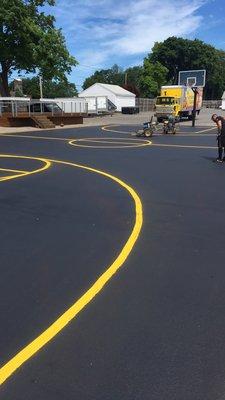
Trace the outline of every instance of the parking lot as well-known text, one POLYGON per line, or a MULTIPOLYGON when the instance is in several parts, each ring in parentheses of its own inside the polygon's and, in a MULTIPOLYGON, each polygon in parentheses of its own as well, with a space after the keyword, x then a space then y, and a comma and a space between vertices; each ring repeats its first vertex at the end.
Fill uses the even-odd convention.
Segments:
POLYGON ((224 246, 225 238, 224 214, 225 210, 225 165, 212 162, 217 156, 216 129, 202 119, 196 128, 190 128, 190 122, 181 124, 178 135, 163 135, 159 132, 148 140, 134 137, 139 122, 120 124, 114 120, 110 125, 46 131, 3 133, 0 137, 0 159, 1 251, 0 258, 1 272, 0 289, 2 314, 0 337, 1 352, 0 387, 3 400, 61 400, 80 399, 84 400, 147 399, 224 400, 225 350, 224 344, 225 316, 224 310, 225 296, 224 246))

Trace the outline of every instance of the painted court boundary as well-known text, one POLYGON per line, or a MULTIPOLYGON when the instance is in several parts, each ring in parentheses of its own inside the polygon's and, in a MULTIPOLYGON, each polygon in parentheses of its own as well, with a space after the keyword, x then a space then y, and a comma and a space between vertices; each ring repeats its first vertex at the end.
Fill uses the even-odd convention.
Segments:
POLYGON ((134 148, 143 147, 151 145, 151 141, 145 139, 123 138, 107 137, 109 138, 96 137, 92 137, 94 138, 82 138, 70 140, 69 143, 70 145, 80 147, 86 148, 109 149, 113 149, 134 148))
MULTIPOLYGON (((24 159, 41 160, 47 162, 49 167, 53 163, 77 168, 98 174, 117 183, 126 190, 134 201, 135 209, 135 221, 130 235, 122 249, 111 265, 107 267, 105 271, 90 287, 85 293, 54 322, 44 331, 37 337, 22 349, 11 359, 4 365, 0 369, 0 385, 4 383, 15 371, 46 345, 60 332, 85 308, 104 287, 122 266, 130 254, 140 234, 143 222, 143 213, 142 204, 140 198, 133 188, 126 183, 115 176, 103 171, 84 165, 59 160, 39 158, 24 156, 14 156, 10 156, 24 159)), ((4 157, 6 155, 0 155, 4 157)))
MULTIPOLYGON (((42 161, 45 165, 35 171, 16 171, 19 173, 6 178, 5 180, 19 178, 28 175, 42 172, 48 168, 54 163, 86 170, 92 173, 96 173, 115 182, 128 191, 134 202, 135 206, 135 223, 128 239, 121 251, 111 265, 107 267, 105 272, 100 276, 84 294, 53 323, 43 332, 20 351, 4 365, 0 369, 0 385, 4 383, 15 371, 46 345, 74 319, 94 298, 104 287, 122 266, 130 254, 140 234, 143 222, 143 213, 141 200, 133 188, 118 178, 106 172, 83 165, 69 162, 51 159, 33 157, 1 154, 0 157, 6 157, 26 159, 42 161)), ((20 135, 3 135, 14 137, 23 137, 35 139, 58 140, 67 141, 71 139, 65 138, 39 137, 20 135)), ((190 146, 158 144, 153 144, 153 146, 200 148, 215 148, 208 146, 190 146)))
MULTIPOLYGON (((123 131, 112 129, 110 128, 114 128, 118 126, 119 127, 123 125, 108 125, 101 127, 101 129, 106 132, 123 133, 121 134, 130 135, 135 134, 135 131, 123 131)), ((201 136, 202 136, 201 134, 215 130, 217 129, 215 127, 211 127, 206 129, 198 131, 199 132, 193 133, 181 132, 180 130, 178 133, 178 137, 179 135, 179 134, 183 136, 187 135, 188 136, 192 136, 190 135, 197 136, 198 134, 201 136)), ((162 134, 155 133, 153 136, 162 136, 162 134)))
MULTIPOLYGON (((15 169, 14 170, 6 168, 0 168, 0 171, 3 171, 13 173, 13 175, 2 177, 0 178, 0 182, 14 179, 24 177, 28 175, 31 175, 42 172, 49 168, 51 164, 49 161, 43 158, 35 158, 29 157, 29 159, 31 159, 39 161, 44 165, 37 169, 29 171, 23 171, 15 169)), ((27 159, 27 157, 18 156, 14 155, 2 155, 1 153, 0 158, 2 158, 27 159)))

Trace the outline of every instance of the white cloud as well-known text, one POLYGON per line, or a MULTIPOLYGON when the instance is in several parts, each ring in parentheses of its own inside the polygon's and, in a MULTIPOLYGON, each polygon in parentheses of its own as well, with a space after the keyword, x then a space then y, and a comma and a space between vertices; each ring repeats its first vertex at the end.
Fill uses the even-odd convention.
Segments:
POLYGON ((202 18, 198 12, 203 4, 210 0, 183 0, 178 3, 173 0, 164 0, 160 2, 155 0, 58 0, 55 10, 55 14, 58 26, 61 26, 66 37, 70 50, 80 62, 82 64, 93 65, 98 64, 103 66, 107 63, 111 65, 124 57, 125 60, 128 56, 140 58, 150 51, 155 42, 164 40, 170 36, 183 36, 193 35, 201 24, 202 18))
POLYGON ((131 8, 129 16, 123 25, 120 36, 114 40, 109 40, 106 45, 111 46, 117 51, 123 52, 126 54, 138 54, 150 51, 155 41, 161 41, 170 36, 182 36, 193 33, 199 26, 202 18, 195 14, 201 3, 193 2, 185 2, 181 3, 178 11, 176 2, 168 0, 163 2, 163 6, 158 6, 159 2, 157 1, 144 1, 139 2, 131 8), (147 9, 150 4, 153 11, 147 9))

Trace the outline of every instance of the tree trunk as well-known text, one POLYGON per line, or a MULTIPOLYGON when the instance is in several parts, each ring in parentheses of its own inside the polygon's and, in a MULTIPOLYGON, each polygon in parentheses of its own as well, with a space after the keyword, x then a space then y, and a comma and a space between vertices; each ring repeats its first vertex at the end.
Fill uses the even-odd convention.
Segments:
POLYGON ((8 69, 5 64, 6 63, 1 62, 2 72, 0 74, 0 92, 1 96, 5 97, 9 97, 10 95, 10 93, 8 81, 8 69))

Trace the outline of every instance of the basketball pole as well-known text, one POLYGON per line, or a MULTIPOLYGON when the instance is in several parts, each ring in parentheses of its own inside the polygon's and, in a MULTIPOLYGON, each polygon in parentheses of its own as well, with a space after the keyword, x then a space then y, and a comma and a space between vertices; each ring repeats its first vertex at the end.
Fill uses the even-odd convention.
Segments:
POLYGON ((192 127, 195 127, 196 117, 196 113, 197 99, 198 91, 197 87, 192 87, 192 89, 194 93, 194 102, 192 116, 192 127))

